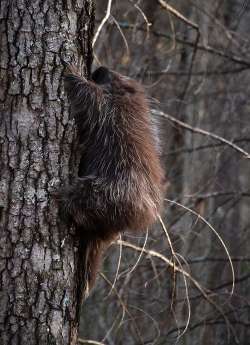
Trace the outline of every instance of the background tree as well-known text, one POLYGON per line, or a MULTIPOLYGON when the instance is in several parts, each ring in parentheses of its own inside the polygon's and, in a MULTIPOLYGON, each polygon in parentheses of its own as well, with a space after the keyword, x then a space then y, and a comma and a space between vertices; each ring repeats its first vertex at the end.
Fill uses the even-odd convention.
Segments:
POLYGON ((249 280, 250 276, 248 247, 249 237, 249 154, 250 150, 249 101, 249 61, 250 43, 249 39, 250 9, 248 1, 238 0, 225 1, 221 0, 211 1, 200 0, 176 1, 149 0, 141 1, 108 1, 97 4, 97 28, 104 17, 107 5, 111 5, 108 18, 95 45, 95 53, 100 63, 139 80, 144 84, 152 101, 152 108, 159 108, 170 116, 165 117, 157 115, 162 139, 162 156, 170 184, 167 197, 178 202, 198 213, 199 217, 180 206, 167 201, 165 205, 165 220, 175 251, 180 253, 179 260, 183 267, 204 290, 199 290, 194 281, 186 276, 188 296, 184 278, 180 273, 174 276, 163 258, 156 257, 153 250, 171 261, 171 251, 166 237, 159 224, 150 232, 145 246, 145 238, 127 236, 122 239, 133 243, 134 248, 123 246, 119 270, 114 289, 110 292, 120 258, 120 244, 110 248, 97 287, 84 306, 82 338, 95 339, 106 344, 173 344, 178 336, 185 331, 178 344, 219 344, 247 344, 249 337, 249 280), (222 244, 200 217, 205 217, 221 235, 231 254, 236 274, 234 297, 230 297, 232 275, 229 262, 222 244), (147 253, 141 255, 137 247, 144 247, 147 253), (90 323, 93 319, 97 320, 96 324, 90 323))
POLYGON ((61 223, 57 213, 57 206, 49 194, 59 186, 61 181, 66 184, 77 172, 77 157, 74 150, 75 128, 73 120, 69 118, 68 105, 65 95, 63 82, 64 62, 78 62, 81 57, 86 75, 90 71, 92 56, 91 42, 93 27, 93 5, 91 0, 74 1, 52 0, 38 1, 2 0, 0 4, 0 174, 0 339, 1 345, 28 344, 77 344, 78 313, 81 300, 83 259, 79 257, 79 244, 73 229, 68 229, 61 223))

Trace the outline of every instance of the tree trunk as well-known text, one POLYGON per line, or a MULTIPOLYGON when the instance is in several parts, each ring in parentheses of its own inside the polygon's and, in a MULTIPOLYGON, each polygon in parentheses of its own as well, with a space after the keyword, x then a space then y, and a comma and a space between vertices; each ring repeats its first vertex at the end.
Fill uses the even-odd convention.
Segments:
POLYGON ((50 194, 61 184, 67 183, 77 173, 77 157, 74 149, 75 128, 73 120, 69 118, 67 98, 65 96, 63 81, 64 62, 78 62, 81 55, 85 68, 85 73, 89 73, 92 60, 91 42, 94 18, 92 0, 73 1, 57 0, 30 1, 16 0, 1 0, 0 5, 0 165, 0 339, 1 345, 30 344, 76 344, 83 282, 83 261, 80 256, 78 240, 74 235, 74 229, 69 229, 59 220, 56 202, 50 194))

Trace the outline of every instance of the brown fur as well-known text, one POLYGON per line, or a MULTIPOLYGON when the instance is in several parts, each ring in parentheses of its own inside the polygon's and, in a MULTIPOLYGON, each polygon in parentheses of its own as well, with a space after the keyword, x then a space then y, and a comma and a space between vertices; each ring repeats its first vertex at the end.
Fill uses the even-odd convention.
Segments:
POLYGON ((161 167, 148 104, 143 88, 134 80, 129 79, 104 67, 100 67, 92 75, 92 80, 88 81, 81 77, 72 67, 66 78, 66 88, 71 106, 71 110, 77 123, 79 136, 79 149, 81 153, 81 160, 79 168, 79 176, 73 185, 65 188, 60 193, 61 210, 67 214, 82 232, 83 239, 88 246, 87 270, 90 287, 93 286, 102 250, 121 233, 127 230, 137 231, 145 229, 155 221, 161 209, 163 197, 163 171, 161 167))

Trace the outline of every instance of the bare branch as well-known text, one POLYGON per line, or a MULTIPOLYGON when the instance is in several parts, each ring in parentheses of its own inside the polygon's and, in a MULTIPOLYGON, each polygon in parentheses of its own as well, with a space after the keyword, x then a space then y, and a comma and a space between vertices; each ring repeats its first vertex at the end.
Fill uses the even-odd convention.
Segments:
MULTIPOLYGON (((126 313, 131 319, 133 322, 133 326, 141 344, 144 344, 138 327, 134 318, 129 311, 126 304, 122 299, 119 293, 116 288, 115 286, 114 288, 112 282, 107 278, 105 274, 101 273, 100 274, 100 275, 109 286, 112 287, 112 291, 114 292, 117 297, 119 302, 122 307, 124 312, 123 315, 126 313)), ((124 241, 120 240, 119 240, 115 243, 119 243, 122 247, 124 241)))
POLYGON ((216 304, 210 297, 203 287, 200 285, 198 281, 193 278, 191 274, 190 274, 182 268, 180 267, 160 253, 153 250, 147 249, 140 247, 136 246, 129 242, 117 240, 115 243, 120 244, 121 241, 122 245, 129 248, 143 253, 150 256, 159 258, 169 266, 173 268, 179 273, 187 277, 202 295, 223 317, 228 327, 231 329, 231 326, 229 321, 226 317, 224 312, 221 308, 221 307, 216 304))
MULTIPOLYGON (((193 147, 184 147, 177 149, 169 151, 163 154, 165 155, 173 155, 187 153, 194 153, 192 152, 197 151, 204 150, 214 148, 226 145, 225 143, 218 142, 216 143, 204 145, 201 145, 193 147)), ((234 139, 233 138, 232 143, 248 143, 250 142, 250 138, 240 138, 238 139, 234 139)))
POLYGON ((197 217, 197 220, 200 220, 199 219, 208 226, 208 227, 216 236, 222 245, 225 251, 229 261, 231 269, 232 275, 232 286, 230 295, 232 296, 234 291, 235 279, 235 273, 233 264, 227 247, 222 238, 212 225, 203 217, 198 213, 184 205, 176 201, 165 198, 166 201, 172 204, 180 207, 186 210, 197 217))
MULTIPOLYGON (((175 39, 178 43, 192 47, 196 46, 198 50, 204 51, 211 54, 222 57, 223 58, 238 64, 245 66, 246 68, 250 68, 250 61, 232 53, 226 53, 222 50, 213 47, 207 44, 198 44, 194 42, 184 39, 179 38, 175 36, 175 39)), ((149 31, 155 36, 157 37, 161 37, 167 39, 172 39, 172 35, 170 34, 163 33, 153 30, 149 31)), ((125 29, 132 29, 136 26, 126 23, 119 23, 119 25, 125 29)), ((141 31, 145 31, 145 29, 141 27, 136 28, 141 31)))
MULTIPOLYGON (((192 71, 192 77, 209 76, 220 77, 221 75, 234 74, 240 73, 245 70, 250 68, 247 66, 242 66, 242 67, 227 69, 219 68, 212 70, 201 70, 196 72, 192 71)), ((150 76, 154 76, 156 77, 164 75, 171 76, 185 77, 189 75, 189 72, 181 71, 170 71, 162 70, 160 71, 146 71, 145 74, 150 76)))
POLYGON ((112 0, 108 0, 108 6, 107 4, 106 14, 102 20, 101 23, 98 28, 93 39, 92 46, 93 47, 94 47, 100 33, 103 27, 109 18, 110 14, 111 14, 111 10, 112 0))
POLYGON ((91 340, 87 340, 79 338, 78 337, 78 342, 79 344, 83 344, 87 345, 85 344, 98 345, 105 345, 105 344, 100 342, 91 340))
POLYGON ((172 14, 177 18, 179 19, 189 26, 190 26, 196 30, 200 30, 199 29, 198 25, 194 23, 187 18, 173 7, 165 2, 166 1, 161 0, 157 0, 157 1, 162 7, 163 8, 172 14))
POLYGON ((203 194, 187 195, 189 196, 184 195, 184 198, 186 198, 202 200, 210 198, 212 198, 224 196, 240 197, 250 197, 250 192, 245 192, 237 191, 239 192, 233 191, 223 191, 221 192, 214 192, 203 194))
POLYGON ((249 159, 250 158, 250 154, 249 153, 232 142, 220 136, 197 127, 193 127, 186 123, 182 121, 178 120, 172 116, 161 111, 156 110, 152 110, 152 113, 159 116, 163 117, 167 119, 173 123, 185 129, 195 133, 207 136, 223 143, 229 146, 238 152, 240 152, 244 157, 245 158, 249 159))
POLYGON ((200 37, 200 33, 199 26, 184 16, 178 11, 175 8, 168 4, 163 0, 158 0, 158 2, 162 7, 184 23, 196 30, 197 33, 195 41, 190 65, 188 73, 188 77, 185 83, 184 88, 182 92, 180 97, 182 101, 184 100, 188 90, 190 83, 194 64, 198 48, 198 45, 200 37))
MULTIPOLYGON (((219 257, 204 257, 200 258, 196 258, 186 261, 190 264, 193 264, 207 262, 223 262, 228 261, 228 259, 219 257)), ((234 262, 250 262, 250 258, 248 257, 231 257, 231 260, 234 262)), ((239 282, 238 281, 237 277, 235 280, 235 283, 239 282)), ((248 278, 250 278, 250 275, 247 275, 248 278)))

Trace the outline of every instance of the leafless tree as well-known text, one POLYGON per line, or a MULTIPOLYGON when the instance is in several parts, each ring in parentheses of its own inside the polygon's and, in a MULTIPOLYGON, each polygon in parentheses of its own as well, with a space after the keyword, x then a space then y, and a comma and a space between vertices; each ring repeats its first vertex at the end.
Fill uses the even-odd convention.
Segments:
POLYGON ((91 43, 93 27, 93 5, 91 0, 75 1, 46 0, 42 1, 2 0, 0 4, 0 152, 0 274, 0 345, 25 344, 29 345, 42 344, 74 345, 77 341, 79 313, 81 302, 83 261, 78 250, 79 244, 73 230, 66 227, 58 216, 57 204, 50 195, 62 183, 67 183, 77 172, 77 157, 74 149, 75 135, 75 128, 73 120, 69 118, 68 103, 65 95, 63 81, 64 63, 77 62, 81 59, 86 73, 89 73, 92 59, 91 43))

